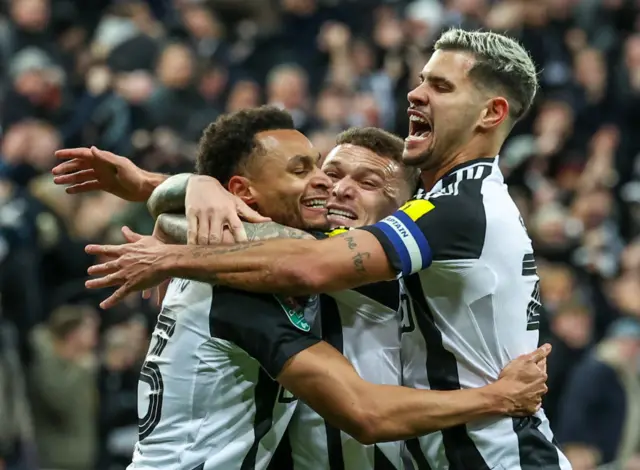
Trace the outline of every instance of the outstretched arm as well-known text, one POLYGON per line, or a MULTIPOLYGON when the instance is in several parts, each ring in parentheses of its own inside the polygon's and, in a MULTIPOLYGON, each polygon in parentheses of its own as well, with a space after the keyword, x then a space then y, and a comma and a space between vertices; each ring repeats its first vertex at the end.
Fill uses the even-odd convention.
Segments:
POLYGON ((391 266, 381 245, 373 235, 363 230, 354 230, 325 240, 273 240, 248 243, 228 247, 174 246, 159 247, 164 253, 155 268, 166 277, 178 277, 198 280, 256 292, 273 292, 298 295, 337 291, 375 282, 393 279, 396 273, 391 266))

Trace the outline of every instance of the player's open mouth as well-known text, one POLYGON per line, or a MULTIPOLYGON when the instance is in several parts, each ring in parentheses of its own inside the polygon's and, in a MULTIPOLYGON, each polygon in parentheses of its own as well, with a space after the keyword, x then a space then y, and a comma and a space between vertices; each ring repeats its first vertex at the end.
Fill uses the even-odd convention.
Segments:
POLYGON ((326 199, 317 198, 313 198, 311 199, 307 199, 302 201, 302 205, 310 209, 319 210, 325 210, 327 201, 326 199))
POLYGON ((405 139, 406 141, 419 142, 427 140, 431 136, 432 130, 432 124, 423 114, 411 109, 408 111, 409 117, 409 136, 405 139))
POLYGON ((346 224, 350 221, 357 220, 357 215, 347 208, 335 206, 332 205, 327 207, 328 211, 328 216, 334 221, 338 223, 342 223, 346 224))

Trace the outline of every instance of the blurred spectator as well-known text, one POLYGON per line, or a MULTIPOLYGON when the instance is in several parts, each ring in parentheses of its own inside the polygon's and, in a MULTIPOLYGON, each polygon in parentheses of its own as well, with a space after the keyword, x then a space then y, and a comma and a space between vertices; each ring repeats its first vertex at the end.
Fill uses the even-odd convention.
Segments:
POLYGON ((30 387, 40 464, 45 468, 56 468, 74 470, 85 470, 94 466, 97 447, 97 389, 96 384, 97 362, 95 350, 97 344, 98 320, 96 312, 91 308, 70 305, 61 307, 52 313, 46 325, 35 329, 33 333, 35 356, 30 373, 30 387))
POLYGON ((35 465, 33 425, 31 415, 30 405, 27 398, 25 379, 17 349, 17 338, 13 327, 0 317, 0 423, 0 468, 7 470, 24 470, 37 468, 35 465))
POLYGON ((599 344, 593 353, 584 359, 576 368, 568 382, 565 393, 558 407, 557 439, 565 446, 567 456, 576 470, 594 469, 599 465, 617 461, 622 467, 634 456, 640 455, 640 376, 638 369, 640 362, 640 322, 635 319, 627 318, 616 321, 611 327, 606 339, 599 344))

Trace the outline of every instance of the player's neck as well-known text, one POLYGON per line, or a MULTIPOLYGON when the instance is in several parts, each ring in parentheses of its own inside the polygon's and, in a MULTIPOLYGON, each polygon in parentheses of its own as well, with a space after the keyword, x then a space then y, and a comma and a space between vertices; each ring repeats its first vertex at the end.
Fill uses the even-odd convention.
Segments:
POLYGON ((467 144, 461 148, 456 150, 446 157, 441 159, 442 163, 440 166, 431 170, 423 170, 421 173, 421 179, 425 190, 430 191, 437 182, 450 172, 454 168, 467 162, 481 158, 490 158, 498 155, 500 148, 500 144, 489 142, 480 135, 475 135, 467 144))

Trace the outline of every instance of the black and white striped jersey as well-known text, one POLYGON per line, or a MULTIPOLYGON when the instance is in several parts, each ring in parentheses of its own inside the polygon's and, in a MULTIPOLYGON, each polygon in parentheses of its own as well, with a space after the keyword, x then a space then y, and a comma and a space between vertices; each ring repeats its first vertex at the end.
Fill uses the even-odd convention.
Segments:
MULTIPOLYGON (((532 245, 518 211, 508 192, 496 158, 475 160, 455 168, 439 181, 429 193, 421 191, 398 211, 375 225, 363 228, 376 236, 401 278, 403 303, 408 310, 402 329, 403 385, 440 390, 480 387, 496 380, 502 368, 512 359, 537 348, 540 299, 532 245)), ((554 443, 548 421, 542 411, 529 418, 501 418, 489 419, 430 434, 407 444, 417 469, 469 470, 570 469, 570 464, 554 443)))
POLYGON ((266 469, 297 405, 297 400, 273 380, 289 358, 321 340, 309 330, 319 309, 318 296, 302 300, 249 293, 193 281, 174 279, 169 286, 141 374, 138 393, 139 437, 129 469, 218 470, 243 470, 266 469))
MULTIPOLYGON (((323 339, 344 354, 362 378, 372 383, 392 385, 400 385, 401 379, 399 317, 398 319, 399 285, 396 281, 375 284, 356 289, 321 295, 321 320, 318 326, 323 339)), ((329 425, 312 408, 300 401, 290 424, 289 437, 295 470, 402 470, 403 442, 389 442, 372 445, 363 445, 349 435, 329 425)))

